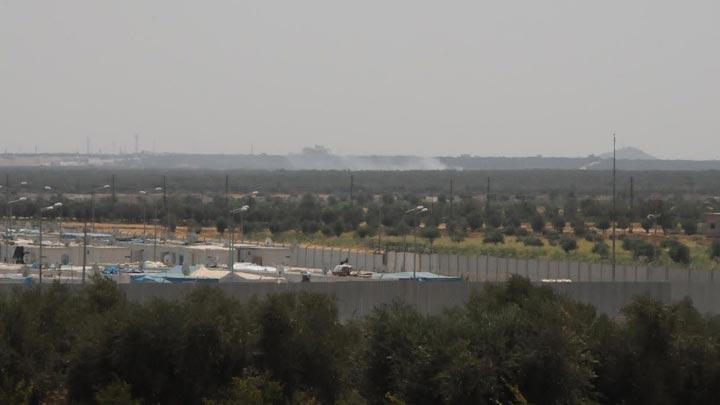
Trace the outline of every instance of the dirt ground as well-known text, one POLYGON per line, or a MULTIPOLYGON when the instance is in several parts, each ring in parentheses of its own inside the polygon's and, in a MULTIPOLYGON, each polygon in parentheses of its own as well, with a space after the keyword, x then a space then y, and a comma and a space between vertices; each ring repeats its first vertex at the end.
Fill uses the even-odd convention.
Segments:
MULTIPOLYGON (((138 236, 143 234, 143 224, 113 223, 95 223, 95 231, 103 233, 110 233, 117 231, 124 235, 133 236, 138 236)), ((201 238, 216 239, 220 237, 217 231, 214 227, 203 227, 200 236, 201 238)), ((83 226, 83 222, 63 222, 63 228, 72 228, 81 230, 83 226)), ((185 238, 187 234, 187 227, 183 226, 177 226, 175 234, 178 238, 185 238)), ((153 224, 149 223, 145 227, 147 235, 152 235, 154 230, 153 224)), ((158 224, 158 233, 162 233, 162 224, 158 224)), ((227 232, 224 236, 227 237, 227 232)), ((89 223, 89 229, 91 226, 89 223)))

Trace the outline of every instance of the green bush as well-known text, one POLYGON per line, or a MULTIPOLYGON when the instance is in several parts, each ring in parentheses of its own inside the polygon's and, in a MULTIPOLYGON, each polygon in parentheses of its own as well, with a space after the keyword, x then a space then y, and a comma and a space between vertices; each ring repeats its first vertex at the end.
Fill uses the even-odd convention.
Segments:
POLYGON ((435 226, 432 225, 424 227, 420 233, 420 236, 427 240, 430 244, 431 246, 435 240, 440 237, 440 232, 438 228, 435 226))
POLYGON ((576 239, 568 236, 562 236, 559 241, 559 244, 565 253, 568 253, 577 249, 578 245, 576 239))
POLYGON ((547 238, 550 245, 553 246, 557 245, 560 239, 560 235, 556 232, 553 230, 549 229, 545 229, 544 234, 546 238, 547 238))
POLYGON ((625 250, 631 251, 633 255, 633 258, 638 259, 642 258, 646 261, 650 262, 656 260, 659 256, 659 252, 656 246, 652 243, 641 239, 631 238, 624 238, 622 241, 622 248, 625 250))
POLYGON ((710 250, 710 255, 711 259, 718 260, 720 260, 720 239, 714 239, 711 245, 710 250))
POLYGON ((484 243, 500 244, 504 243, 504 237, 503 233, 496 229, 490 229, 485 232, 485 234, 483 240, 484 243))
POLYGON ((585 237, 588 231, 584 221, 580 219, 576 219, 571 223, 575 236, 578 237, 585 237))
POLYGON ((662 247, 667 249, 669 256, 674 262, 684 264, 689 264, 691 260, 689 247, 674 238, 669 240, 664 240, 661 245, 662 247))
POLYGON ((584 238, 586 241, 591 242, 600 242, 604 241, 604 237, 595 231, 590 231, 585 233, 584 238))
POLYGON ((539 238, 534 236, 528 236, 523 238, 522 237, 522 241, 525 246, 531 246, 540 247, 544 246, 544 245, 543 241, 539 238))
POLYGON ((371 235, 372 234, 370 230, 367 226, 362 226, 357 229, 356 234, 359 238, 363 239, 371 235))
POLYGON ((592 252, 592 253, 596 254, 602 257, 603 258, 607 258, 609 255, 609 247, 607 243, 603 241, 598 241, 593 245, 592 252))
POLYGON ((517 236, 521 237, 525 237, 529 235, 529 233, 526 229, 521 227, 516 227, 515 230, 514 234, 517 236))
POLYGON ((683 220, 681 226, 686 235, 694 235, 697 233, 698 227, 696 220, 692 219, 685 219, 687 220, 683 220))
POLYGON ((530 221, 531 228, 532 228, 534 232, 538 233, 542 233, 545 227, 545 220, 544 218, 541 214, 537 213, 533 215, 530 221))
POLYGON ((599 229, 604 232, 608 230, 611 226, 611 222, 610 222, 609 218, 602 218, 596 222, 595 226, 599 229))

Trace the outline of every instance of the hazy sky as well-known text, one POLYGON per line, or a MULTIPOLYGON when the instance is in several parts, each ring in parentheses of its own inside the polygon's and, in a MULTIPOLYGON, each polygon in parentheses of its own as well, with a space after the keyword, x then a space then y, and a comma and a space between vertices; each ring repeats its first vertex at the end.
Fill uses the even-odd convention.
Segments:
POLYGON ((250 152, 283 153, 299 151, 301 147, 320 143, 342 154, 462 154, 521 156, 531 155, 578 156, 610 150, 612 131, 617 131, 619 146, 636 146, 656 156, 670 158, 720 158, 720 1, 708 1, 373 1, 188 1, 172 0, 78 1, 0 0, 0 150, 17 151, 85 151, 85 139, 90 136, 93 151, 133 150, 133 133, 140 134, 140 149, 182 152, 250 152))

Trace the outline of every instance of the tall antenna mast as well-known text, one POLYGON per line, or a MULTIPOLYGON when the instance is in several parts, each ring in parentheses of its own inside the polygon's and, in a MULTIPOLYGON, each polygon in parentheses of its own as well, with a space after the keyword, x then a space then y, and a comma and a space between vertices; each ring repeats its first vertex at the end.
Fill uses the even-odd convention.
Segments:
POLYGON ((615 281, 616 273, 616 206, 616 136, 617 135, 613 134, 613 156, 612 179, 612 246, 612 280, 615 281))
POLYGON ((139 136, 136 132, 134 135, 134 144, 135 155, 138 155, 139 153, 139 136))

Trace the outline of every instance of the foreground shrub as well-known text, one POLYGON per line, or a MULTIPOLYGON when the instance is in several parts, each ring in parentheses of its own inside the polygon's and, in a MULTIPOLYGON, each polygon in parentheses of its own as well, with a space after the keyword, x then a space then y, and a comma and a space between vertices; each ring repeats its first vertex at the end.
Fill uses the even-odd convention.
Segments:
POLYGON ((466 304, 429 316, 400 301, 378 307, 366 318, 340 322, 333 297, 302 292, 276 294, 242 303, 214 288, 198 287, 186 297, 175 301, 154 299, 141 303, 128 301, 114 283, 101 279, 78 290, 58 285, 17 289, 0 297, 0 403, 63 403, 316 404, 410 403, 415 404, 536 403, 540 404, 571 403, 678 403, 701 404, 720 403, 720 318, 700 315, 687 300, 669 306, 646 297, 635 298, 623 311, 623 322, 616 322, 603 315, 597 315, 592 307, 570 301, 547 287, 535 287, 527 279, 513 277, 506 283, 488 286, 472 295, 466 304))

